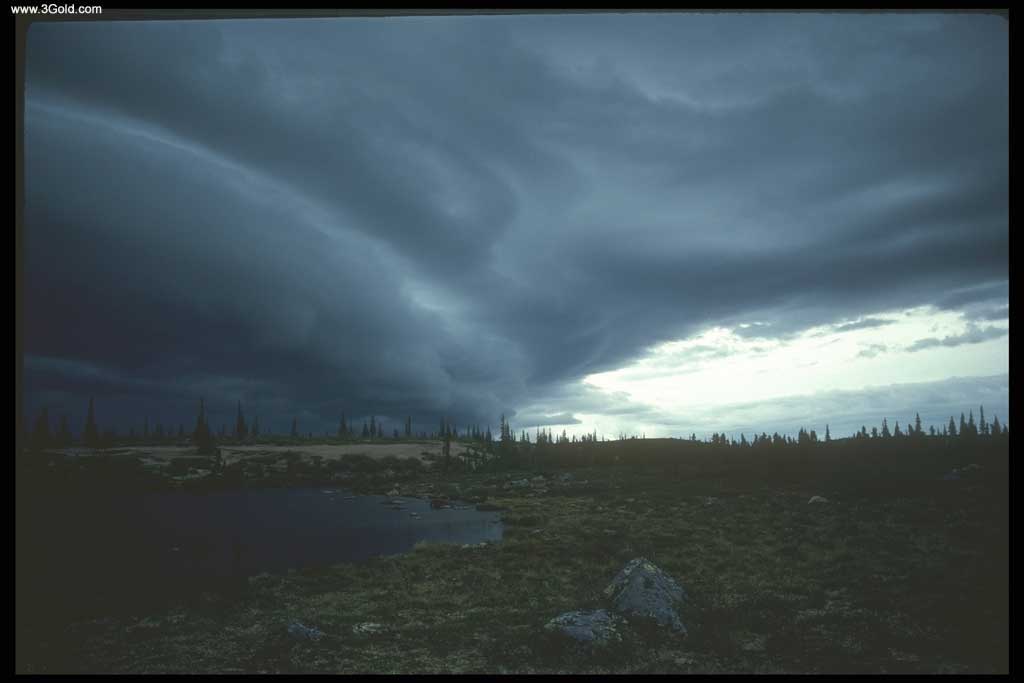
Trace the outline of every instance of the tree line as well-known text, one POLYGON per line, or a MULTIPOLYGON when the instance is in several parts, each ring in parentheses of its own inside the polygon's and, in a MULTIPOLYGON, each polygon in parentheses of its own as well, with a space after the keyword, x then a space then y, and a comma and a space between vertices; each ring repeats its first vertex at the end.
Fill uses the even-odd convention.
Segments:
MULTIPOLYGON (((89 448, 103 448, 118 443, 137 441, 189 441, 203 452, 214 451, 218 442, 241 442, 284 437, 262 431, 258 415, 248 422, 239 400, 233 429, 229 430, 224 423, 217 434, 209 423, 204 398, 200 400, 194 429, 187 431, 182 423, 174 430, 157 421, 151 431, 149 418, 145 418, 140 432, 130 429, 126 439, 112 429, 100 430, 96 417, 94 399, 90 397, 85 423, 79 440, 74 439, 66 413, 60 416, 56 427, 52 429, 48 408, 42 408, 31 430, 25 425, 26 442, 31 449, 70 447, 76 443, 89 448)), ((578 443, 594 443, 600 440, 596 432, 581 435, 555 434, 549 429, 536 427, 532 436, 525 428, 517 432, 503 414, 500 418, 497 439, 488 425, 470 424, 460 429, 451 418, 440 418, 436 431, 414 431, 411 415, 406 417, 401 429, 393 427, 387 435, 383 422, 375 416, 362 420, 361 427, 342 413, 335 433, 325 432, 323 437, 343 440, 364 441, 413 439, 456 440, 478 445, 490 452, 504 452, 515 449, 520 443, 541 446, 578 443)), ((953 415, 939 429, 933 425, 924 430, 919 414, 903 428, 897 420, 891 430, 887 418, 883 418, 880 426, 869 429, 865 425, 848 437, 855 440, 887 439, 955 439, 962 441, 983 437, 1008 437, 1010 428, 995 415, 990 423, 985 417, 984 406, 980 406, 977 422, 971 409, 966 417, 962 412, 958 422, 953 415)), ((738 447, 801 446, 832 442, 831 429, 827 423, 822 437, 813 429, 799 428, 796 437, 774 433, 754 434, 749 441, 743 432, 738 440, 723 433, 713 433, 703 441, 712 445, 738 447)), ((298 417, 293 417, 287 439, 313 439, 313 432, 300 433, 298 417)), ((646 438, 621 433, 618 440, 646 438)), ((694 432, 688 440, 699 441, 694 432)))

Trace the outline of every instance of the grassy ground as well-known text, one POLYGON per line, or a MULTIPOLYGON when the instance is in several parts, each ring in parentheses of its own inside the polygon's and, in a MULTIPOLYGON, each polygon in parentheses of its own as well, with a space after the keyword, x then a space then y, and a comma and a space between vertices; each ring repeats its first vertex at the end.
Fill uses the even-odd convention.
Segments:
POLYGON ((757 481, 608 466, 574 470, 572 484, 549 483, 543 491, 503 488, 506 481, 537 474, 533 471, 448 474, 431 471, 409 476, 437 486, 456 484, 462 493, 505 507, 505 541, 481 548, 423 544, 404 556, 285 575, 251 577, 242 595, 209 594, 159 612, 81 621, 43 633, 19 633, 17 670, 25 672, 294 672, 371 673, 574 672, 660 673, 789 672, 1008 672, 1008 502, 1005 479, 989 475, 958 482, 929 481, 903 493, 870 491, 835 481, 757 481), (686 639, 642 632, 627 648, 599 658, 570 654, 553 645, 543 634, 542 625, 563 611, 600 605, 600 592, 627 560, 644 555, 676 578, 692 597, 686 639), (286 629, 295 621, 324 633, 319 640, 296 639, 286 629), (811 495, 828 496, 829 504, 808 505, 811 495))

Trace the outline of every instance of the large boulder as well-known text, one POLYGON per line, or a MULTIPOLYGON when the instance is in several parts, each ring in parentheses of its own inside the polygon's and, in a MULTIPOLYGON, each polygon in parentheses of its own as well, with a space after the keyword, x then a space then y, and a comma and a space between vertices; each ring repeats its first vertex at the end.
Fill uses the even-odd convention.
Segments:
POLYGON ((548 633, 567 639, 583 650, 597 650, 623 643, 622 629, 624 624, 620 617, 603 609, 590 611, 573 611, 564 613, 550 620, 544 627, 548 633))
POLYGON ((605 589, 604 594, 611 602, 613 610, 625 616, 652 620, 661 626, 670 628, 674 632, 685 635, 687 631, 678 611, 685 606, 687 596, 683 588, 670 576, 645 558, 634 558, 625 566, 605 589))

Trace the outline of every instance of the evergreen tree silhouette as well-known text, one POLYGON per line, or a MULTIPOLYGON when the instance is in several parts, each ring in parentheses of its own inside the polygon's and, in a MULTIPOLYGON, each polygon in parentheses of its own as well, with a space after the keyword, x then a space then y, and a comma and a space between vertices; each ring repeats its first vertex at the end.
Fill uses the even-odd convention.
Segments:
POLYGON ((86 423, 83 432, 83 444, 89 448, 98 448, 100 440, 100 435, 96 424, 94 410, 94 400, 90 396, 86 423))
POLYGON ((949 437, 957 437, 958 433, 954 418, 955 417, 951 416, 950 417, 947 429, 949 437))
POLYGON ((829 426, 830 425, 826 424, 825 441, 826 443, 831 442, 831 438, 830 433, 829 426))
POLYGON ((290 435, 294 438, 298 438, 299 436, 297 428, 297 417, 293 417, 293 422, 292 422, 290 435))
POLYGON ((921 419, 919 413, 915 413, 915 422, 913 434, 919 437, 923 435, 921 424, 921 419))
POLYGON ((60 420, 59 428, 56 438, 56 445, 60 447, 67 447, 71 445, 72 441, 72 437, 68 422, 68 418, 66 414, 62 414, 60 420))
POLYGON ((236 438, 245 439, 248 435, 248 430, 241 407, 240 401, 238 401, 235 431, 236 438))
POLYGON ((883 418, 882 429, 881 434, 882 438, 888 438, 892 435, 889 430, 886 418, 883 418))
POLYGON ((197 422, 196 429, 194 433, 194 441, 199 452, 205 454, 212 453, 216 451, 214 436, 209 427, 205 412, 205 403, 203 398, 201 398, 199 413, 197 417, 197 422))
POLYGON ((369 431, 367 423, 364 420, 362 430, 362 437, 364 438, 368 438, 369 436, 369 431))
POLYGON ((979 427, 981 435, 987 435, 989 432, 989 426, 987 423, 985 418, 983 406, 980 406, 979 419, 979 427))
POLYGON ((347 436, 347 427, 344 414, 342 411, 339 424, 338 433, 338 437, 343 438, 347 436))

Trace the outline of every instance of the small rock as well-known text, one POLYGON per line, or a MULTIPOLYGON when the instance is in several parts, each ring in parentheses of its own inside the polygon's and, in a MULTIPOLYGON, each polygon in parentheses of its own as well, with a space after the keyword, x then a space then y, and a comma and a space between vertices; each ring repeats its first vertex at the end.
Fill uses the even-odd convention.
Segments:
POLYGON ((302 640, 318 640, 326 634, 316 628, 308 627, 298 622, 294 622, 287 627, 287 631, 290 636, 302 640))
POLYGON ((823 497, 815 495, 815 496, 811 497, 807 504, 816 504, 829 503, 829 500, 823 497))
POLYGON ((622 643, 621 629, 623 625, 621 618, 603 609, 591 611, 573 611, 564 613, 550 620, 544 627, 546 632, 570 639, 578 645, 588 649, 596 649, 622 643))
POLYGON ((387 630, 386 626, 378 623, 370 622, 358 623, 352 627, 352 632, 357 635, 371 635, 383 633, 387 630))
POLYGON ((396 497, 400 495, 400 491, 396 488, 392 488, 386 495, 390 497, 396 497))

